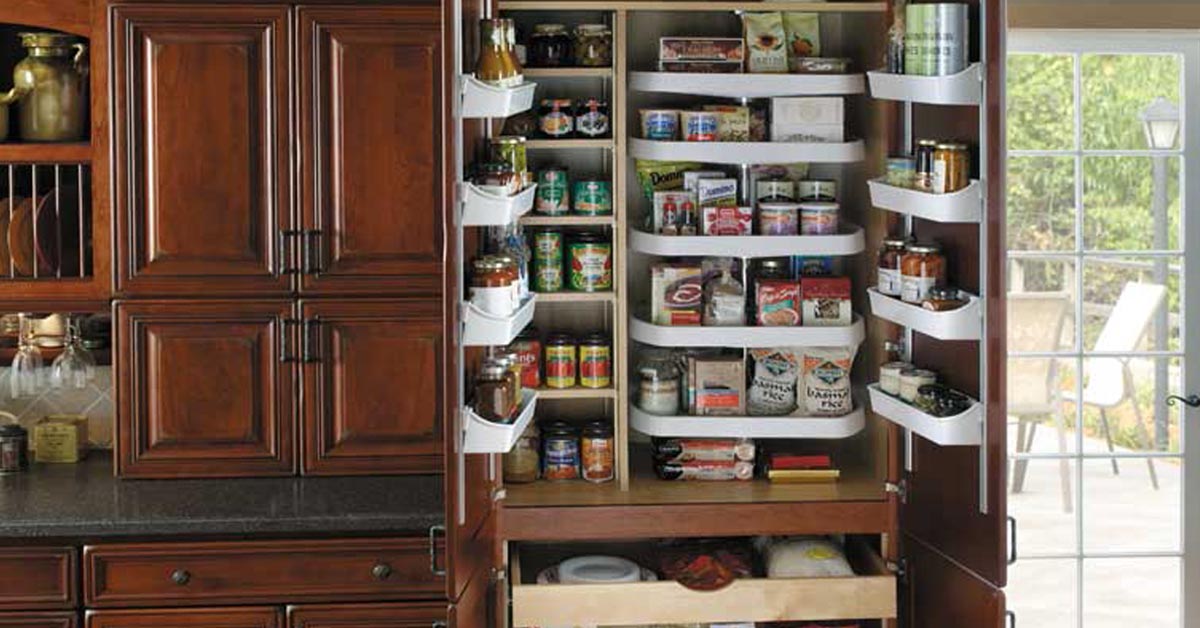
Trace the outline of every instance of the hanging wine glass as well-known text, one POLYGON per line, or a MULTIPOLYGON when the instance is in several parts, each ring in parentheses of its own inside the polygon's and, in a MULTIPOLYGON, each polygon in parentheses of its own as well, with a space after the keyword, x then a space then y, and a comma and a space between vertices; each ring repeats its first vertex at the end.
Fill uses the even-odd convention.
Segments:
POLYGON ((53 387, 61 389, 85 389, 95 378, 96 362, 91 352, 83 345, 77 319, 68 316, 64 351, 53 361, 51 369, 51 383, 53 387))
POLYGON ((20 314, 20 337, 18 349, 13 359, 10 371, 10 396, 15 399, 20 397, 35 396, 41 392, 44 362, 41 352, 34 342, 33 319, 27 314, 20 314))

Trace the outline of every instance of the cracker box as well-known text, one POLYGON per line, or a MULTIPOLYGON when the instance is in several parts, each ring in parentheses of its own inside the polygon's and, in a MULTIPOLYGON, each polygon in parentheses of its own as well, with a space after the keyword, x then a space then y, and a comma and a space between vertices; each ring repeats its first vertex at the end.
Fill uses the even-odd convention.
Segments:
POLYGON ((745 57, 745 44, 743 38, 695 37, 660 37, 659 63, 680 62, 720 62, 741 64, 745 57))
POLYGON ((693 374, 695 381, 695 413, 700 416, 739 416, 745 414, 745 375, 743 358, 739 355, 709 358, 697 357, 692 364, 693 374))

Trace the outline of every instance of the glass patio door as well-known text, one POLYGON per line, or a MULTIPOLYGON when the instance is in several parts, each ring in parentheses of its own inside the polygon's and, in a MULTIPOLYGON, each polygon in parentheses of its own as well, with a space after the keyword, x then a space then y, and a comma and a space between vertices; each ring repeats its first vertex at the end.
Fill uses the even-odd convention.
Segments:
POLYGON ((1200 224, 1200 122, 1200 83, 1200 35, 1121 32, 1010 32, 1008 92, 1009 511, 1016 521, 1018 558, 1009 571, 1008 601, 1020 625, 1098 628, 1200 627, 1200 409, 1166 404, 1170 395, 1200 395, 1200 224))

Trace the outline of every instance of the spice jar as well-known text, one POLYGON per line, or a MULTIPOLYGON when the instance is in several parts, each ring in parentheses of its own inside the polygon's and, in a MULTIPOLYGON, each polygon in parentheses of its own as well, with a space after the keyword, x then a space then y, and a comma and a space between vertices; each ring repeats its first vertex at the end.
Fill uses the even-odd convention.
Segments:
POLYGON ((572 49, 573 43, 564 24, 536 24, 530 39, 529 60, 529 65, 533 67, 552 67, 569 66, 572 62, 572 49))
POLYGON ((482 312, 499 316, 510 316, 515 309, 514 298, 514 279, 512 269, 508 268, 504 262, 494 257, 489 256, 476 259, 473 263, 472 281, 470 289, 470 302, 482 312))
POLYGON ((646 362, 639 368, 640 378, 638 405, 644 411, 651 414, 663 416, 674 416, 679 414, 681 377, 679 368, 668 359, 654 359, 646 362))
POLYGON ((519 357, 515 352, 507 351, 502 351, 495 356, 494 360, 498 363, 504 366, 507 370, 506 377, 513 386, 516 403, 518 407, 523 399, 524 386, 522 382, 523 372, 523 368, 519 357))
POLYGON ((931 187, 931 191, 936 194, 941 194, 957 192, 968 187, 969 183, 970 156, 966 145, 954 143, 938 143, 935 148, 933 156, 933 169, 931 187))
POLYGON ((893 238, 889 237, 884 240, 878 256, 877 269, 877 289, 879 293, 890 296, 899 297, 902 291, 901 270, 901 260, 906 250, 908 243, 904 238, 893 238))
POLYGON ((0 418, 4 418, 11 422, 0 426, 0 474, 15 473, 25 471, 29 468, 29 446, 27 430, 20 425, 14 415, 4 412, 0 412, 0 418))
POLYGON ((567 138, 571 136, 574 130, 574 120, 573 101, 567 97, 557 99, 545 99, 541 100, 539 111, 539 131, 548 138, 557 139, 567 138))
POLYGON ((596 483, 602 483, 612 481, 615 476, 615 453, 614 432, 610 424, 605 421, 593 421, 585 424, 580 440, 581 462, 582 477, 585 481, 596 483))
POLYGON ((503 479, 506 484, 530 483, 538 480, 540 469, 540 442, 536 425, 530 424, 518 439, 512 450, 503 456, 503 479))
POLYGON ((579 432, 575 427, 563 421, 554 421, 542 426, 542 477, 547 480, 572 480, 578 478, 580 465, 579 432))
POLYGON ((512 382, 508 375, 508 370, 505 365, 495 362, 487 361, 481 366, 479 374, 476 379, 474 410, 477 415, 486 420, 499 423, 511 423, 516 406, 516 397, 512 382))
POLYGON ((940 312, 953 310, 964 306, 967 302, 962 296, 958 289, 944 286, 935 286, 929 290, 927 297, 922 302, 922 307, 927 310, 940 312))
POLYGON ((612 34, 606 24, 579 24, 574 30, 574 58, 576 65, 587 67, 607 67, 612 65, 612 34))
POLYGON ((900 387, 899 396, 904 400, 910 403, 914 403, 917 397, 919 388, 926 385, 936 383, 937 379, 937 374, 930 370, 914 368, 902 371, 900 378, 900 387))
POLYGON ((511 168, 520 178, 522 188, 532 183, 532 176, 528 170, 527 161, 526 138, 518 135, 506 135, 493 138, 490 143, 490 157, 492 161, 503 162, 509 164, 511 168))
POLYGON ((933 192, 934 165, 934 155, 936 151, 937 141, 924 139, 917 142, 915 167, 913 185, 915 189, 924 192, 933 192))
POLYGON ((906 362, 898 361, 883 364, 880 368, 879 387, 882 392, 895 396, 900 396, 901 380, 902 373, 907 370, 913 369, 912 365, 906 362))
POLYGON ((931 288, 945 282, 945 259, 938 245, 929 243, 909 244, 901 260, 901 299, 909 303, 920 304, 928 295, 931 288))
POLYGON ((500 87, 513 87, 523 83, 523 73, 515 53, 510 43, 515 27, 511 19, 497 18, 485 18, 480 21, 481 37, 481 49, 475 71, 476 78, 486 83, 500 87))
POLYGON ((612 355, 608 336, 601 332, 594 332, 584 337, 579 343, 578 355, 579 386, 595 389, 610 387, 612 383, 612 355))
POLYGON ((588 138, 600 138, 607 137, 610 132, 610 110, 607 102, 595 98, 591 98, 579 103, 574 112, 574 124, 576 133, 581 137, 588 138))
POLYGON ((561 333, 556 333, 547 338, 545 349, 545 385, 549 388, 561 389, 570 388, 576 386, 577 360, 577 346, 575 341, 569 334, 561 333))

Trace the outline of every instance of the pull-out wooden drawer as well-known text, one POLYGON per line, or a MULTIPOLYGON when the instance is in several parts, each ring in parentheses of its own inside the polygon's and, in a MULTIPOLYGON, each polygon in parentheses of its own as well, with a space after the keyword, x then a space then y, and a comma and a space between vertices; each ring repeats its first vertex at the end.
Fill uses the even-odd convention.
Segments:
POLYGON ((718 591, 702 592, 689 589, 673 581, 647 581, 624 584, 537 584, 537 575, 543 569, 569 556, 602 552, 589 551, 565 553, 558 547, 547 552, 526 550, 526 559, 515 548, 511 553, 512 610, 513 626, 519 628, 553 625, 627 625, 753 621, 841 620, 891 618, 897 617, 897 592, 895 579, 878 555, 862 544, 852 543, 847 546, 848 556, 857 576, 839 578, 741 579, 718 591))
MULTIPOLYGON (((445 578, 434 574, 429 539, 420 538, 319 541, 223 542, 210 543, 101 545, 85 547, 84 574, 86 603, 93 607, 164 606, 371 600, 418 599, 444 599, 445 578)), ((439 555, 436 564, 445 564, 439 555)))
POLYGON ((0 628, 78 628, 78 616, 73 612, 15 612, 13 613, 0 613, 0 628))
POLYGON ((0 610, 68 609, 76 606, 77 556, 74 549, 54 547, 38 548, 0 549, 0 610))

